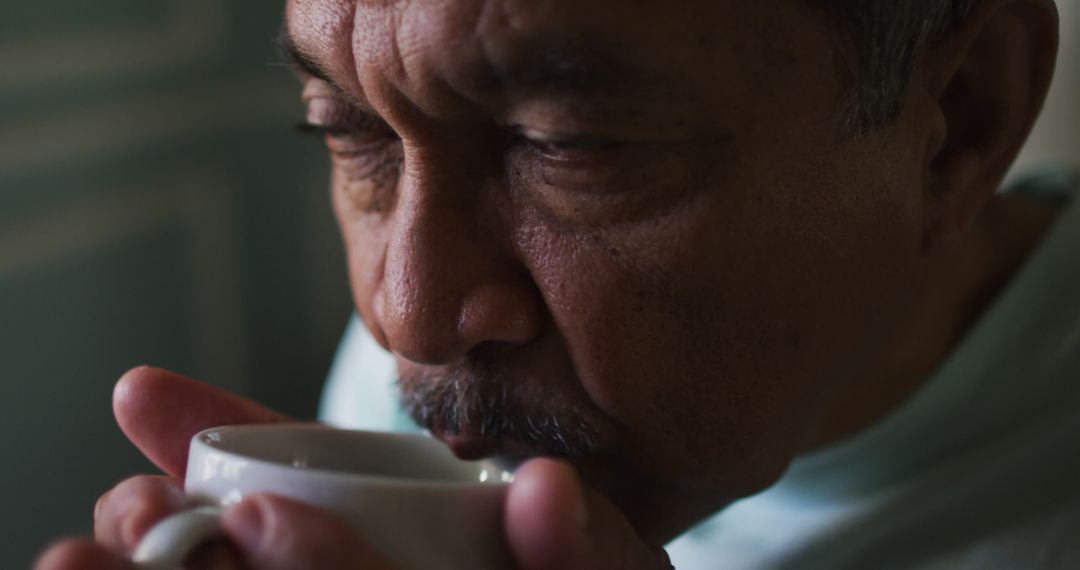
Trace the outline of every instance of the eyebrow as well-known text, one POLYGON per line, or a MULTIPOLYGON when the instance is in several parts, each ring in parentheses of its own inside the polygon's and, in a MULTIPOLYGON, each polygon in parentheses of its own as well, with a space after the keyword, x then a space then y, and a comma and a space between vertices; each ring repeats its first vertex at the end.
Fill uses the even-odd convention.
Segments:
POLYGON ((515 54, 507 65, 495 65, 486 62, 475 65, 471 74, 475 86, 482 90, 496 90, 519 89, 529 92, 549 94, 585 96, 589 95, 612 94, 644 82, 644 74, 615 57, 611 48, 595 41, 548 40, 535 43, 515 54))
POLYGON ((275 43, 280 56, 286 64, 292 67, 297 71, 323 81, 336 89, 341 90, 340 86, 331 78, 329 73, 311 57, 302 51, 284 27, 277 37, 275 43))
MULTIPOLYGON (((474 87, 483 92, 518 90, 533 93, 580 96, 613 94, 643 82, 643 74, 611 55, 611 49, 594 41, 580 41, 564 40, 534 43, 516 54, 508 64, 503 65, 481 62, 472 66, 467 76, 474 87)), ((285 63, 301 73, 320 80, 341 94, 347 96, 348 92, 335 82, 328 71, 300 48, 284 26, 276 39, 277 49, 285 63)))
POLYGON ((315 78, 324 83, 339 96, 342 100, 363 111, 370 112, 370 107, 367 102, 351 93, 334 80, 329 72, 312 57, 303 51, 288 32, 284 24, 275 41, 279 54, 284 64, 293 68, 297 73, 315 78))

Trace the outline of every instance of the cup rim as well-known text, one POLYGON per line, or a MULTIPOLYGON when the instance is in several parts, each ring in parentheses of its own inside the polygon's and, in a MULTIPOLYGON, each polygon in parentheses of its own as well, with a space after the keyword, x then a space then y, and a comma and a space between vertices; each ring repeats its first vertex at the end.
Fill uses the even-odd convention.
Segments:
POLYGON ((276 422, 274 423, 223 425, 201 430, 191 438, 192 451, 197 446, 205 448, 209 451, 247 462, 263 470, 296 476, 302 475, 306 478, 322 479, 328 482, 347 483, 351 482, 384 487, 400 487, 438 489, 460 489, 465 488, 488 489, 501 489, 509 486, 513 479, 512 472, 499 466, 490 460, 469 461, 459 460, 463 463, 477 464, 479 472, 489 468, 491 474, 490 479, 471 481, 444 479, 424 479, 412 477, 396 477, 358 473, 334 469, 301 467, 259 457, 255 457, 220 447, 220 442, 210 436, 215 433, 242 432, 271 432, 279 430, 317 432, 329 431, 344 435, 373 436, 381 438, 418 440, 422 439, 438 444, 439 442, 433 438, 419 434, 346 429, 314 423, 296 422, 276 422))

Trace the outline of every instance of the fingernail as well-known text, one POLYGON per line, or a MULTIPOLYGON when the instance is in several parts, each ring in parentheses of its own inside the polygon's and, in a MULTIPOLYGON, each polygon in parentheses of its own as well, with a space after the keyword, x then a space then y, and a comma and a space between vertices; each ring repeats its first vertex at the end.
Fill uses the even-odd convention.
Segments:
POLYGON ((228 533, 242 550, 250 552, 258 550, 263 537, 263 531, 265 524, 263 509, 256 498, 240 502, 226 513, 223 520, 223 525, 228 529, 228 533))
POLYGON ((104 494, 99 498, 95 504, 93 513, 93 517, 95 521, 101 517, 103 509, 105 504, 112 494, 111 490, 104 494))

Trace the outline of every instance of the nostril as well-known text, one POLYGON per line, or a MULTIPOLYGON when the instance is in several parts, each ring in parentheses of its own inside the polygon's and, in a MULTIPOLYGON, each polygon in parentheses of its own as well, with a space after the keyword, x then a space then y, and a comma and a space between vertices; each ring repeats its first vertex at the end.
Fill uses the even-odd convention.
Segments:
POLYGON ((396 329, 394 333, 390 335, 390 350, 399 356, 417 364, 434 365, 440 364, 453 359, 457 351, 453 345, 453 340, 444 333, 437 332, 434 327, 418 326, 411 326, 405 324, 396 329))
POLYGON ((422 305, 418 303, 412 306, 401 303, 391 303, 384 302, 374 304, 375 321, 372 334, 383 348, 405 359, 418 364, 435 365, 452 361, 468 349, 457 330, 457 310, 444 305, 438 310, 431 306, 432 302, 422 305))
POLYGON ((543 305, 538 291, 522 282, 514 281, 504 281, 478 286, 472 290, 463 304, 459 315, 458 332, 470 349, 479 344, 491 342, 499 344, 521 345, 529 343, 537 337, 544 322, 543 305))
POLYGON ((475 211, 462 207, 448 208, 418 186, 403 194, 404 205, 398 209, 375 284, 372 309, 376 319, 374 335, 385 348, 405 359, 420 364, 444 364, 461 358, 475 346, 487 342, 518 344, 529 342, 536 336, 539 295, 531 276, 514 252, 506 250, 501 240, 491 239, 496 228, 478 226, 475 211))
POLYGON ((543 321, 539 303, 522 291, 511 291, 509 287, 490 284, 476 287, 467 295, 465 301, 452 303, 445 297, 440 304, 433 300, 413 310, 403 310, 404 306, 382 305, 373 334, 386 349, 411 362, 427 365, 438 365, 453 362, 481 345, 500 346, 518 346, 527 344, 539 336, 543 321))
POLYGON ((386 315, 384 309, 384 304, 385 300, 381 288, 372 293, 370 308, 370 318, 361 317, 365 327, 383 350, 391 351, 390 343, 383 324, 386 320, 386 315))

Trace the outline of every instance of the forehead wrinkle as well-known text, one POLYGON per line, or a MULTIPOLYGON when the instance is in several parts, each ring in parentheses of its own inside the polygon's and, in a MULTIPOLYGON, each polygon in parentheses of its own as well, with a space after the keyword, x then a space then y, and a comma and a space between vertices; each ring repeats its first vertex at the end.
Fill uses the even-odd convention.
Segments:
POLYGON ((584 96, 617 93, 641 81, 641 73, 611 56, 611 51, 595 40, 557 39, 544 38, 540 40, 526 40, 524 46, 516 51, 507 61, 495 63, 490 61, 475 65, 470 72, 471 84, 481 91, 510 91, 543 94, 584 96))
POLYGON ((509 0, 487 0, 476 23, 475 34, 483 56, 471 67, 467 76, 470 87, 482 92, 513 91, 540 94, 588 95, 597 92, 611 92, 625 86, 632 75, 630 67, 613 55, 621 50, 610 41, 598 38, 594 35, 568 32, 565 25, 553 25, 554 4, 549 2, 513 2, 509 0))
POLYGON ((297 50, 305 55, 333 80, 330 86, 348 96, 354 102, 364 102, 365 96, 354 65, 355 55, 351 39, 354 26, 357 0, 291 0, 285 15, 285 27, 297 50))
POLYGON ((425 117, 465 122, 495 118, 497 123, 514 105, 537 97, 554 96, 592 105, 606 96, 627 100, 633 88, 653 89, 664 84, 662 71, 632 66, 617 55, 626 50, 611 38, 600 39, 586 29, 573 32, 575 22, 555 13, 549 3, 509 3, 504 0, 354 0, 356 13, 352 33, 355 72, 372 106, 388 112, 406 106, 425 117))
POLYGON ((359 7, 352 39, 356 46, 358 75, 373 97, 377 96, 385 103, 400 108, 403 104, 426 116, 457 120, 466 120, 477 117, 481 106, 460 89, 460 82, 456 80, 464 61, 474 60, 479 52, 471 31, 477 12, 478 4, 471 2, 435 2, 427 0, 400 0, 390 5, 383 3, 376 6, 367 3, 359 7))

